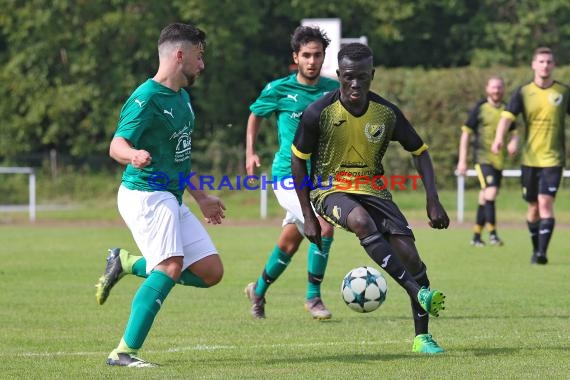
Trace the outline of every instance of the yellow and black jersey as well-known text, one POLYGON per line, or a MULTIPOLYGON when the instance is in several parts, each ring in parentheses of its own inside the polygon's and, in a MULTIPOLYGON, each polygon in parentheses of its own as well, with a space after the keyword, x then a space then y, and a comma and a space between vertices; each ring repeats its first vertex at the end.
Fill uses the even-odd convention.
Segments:
POLYGON ((522 114, 526 127, 524 135, 524 146, 522 152, 522 165, 536 167, 565 166, 565 115, 570 113, 570 87, 555 81, 549 88, 542 88, 531 82, 520 87, 514 92, 508 105, 502 115, 514 121, 518 114, 522 114))
POLYGON ((311 158, 311 200, 316 203, 326 195, 332 192, 341 192, 375 195, 385 199, 392 199, 386 184, 382 160, 390 141, 397 141, 408 151, 418 155, 424 151, 427 147, 398 107, 374 93, 370 92, 368 106, 362 115, 352 115, 340 102, 340 91, 336 90, 324 96, 309 106, 304 112, 293 142, 292 151, 298 157, 306 160, 311 158))
MULTIPOLYGON (((498 123, 505 108, 505 104, 500 104, 496 106, 492 104, 485 98, 477 102, 470 112, 467 120, 462 127, 462 130, 474 135, 474 139, 473 143, 474 149, 474 161, 478 164, 487 164, 492 165, 495 169, 502 170, 504 166, 504 162, 506 155, 506 151, 504 148, 501 153, 497 154, 492 153, 491 148, 495 135, 498 123)), ((515 123, 511 123, 510 131, 515 128, 515 123)))

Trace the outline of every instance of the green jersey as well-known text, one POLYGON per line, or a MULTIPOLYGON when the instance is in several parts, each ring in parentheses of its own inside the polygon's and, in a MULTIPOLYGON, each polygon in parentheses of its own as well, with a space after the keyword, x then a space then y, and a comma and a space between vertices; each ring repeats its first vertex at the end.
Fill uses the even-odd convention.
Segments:
POLYGON ((181 204, 184 188, 179 185, 179 178, 185 178, 189 175, 191 167, 191 136, 195 123, 195 118, 188 93, 183 89, 176 92, 150 79, 138 87, 131 95, 122 108, 115 137, 121 137, 129 141, 135 149, 140 149, 148 151, 152 158, 151 164, 142 169, 136 169, 131 164, 127 165, 122 177, 122 184, 126 187, 133 190, 148 191, 165 190, 173 193, 181 204), (160 179, 161 183, 157 187, 156 179, 160 179))
POLYGON ((258 117, 268 118, 275 112, 277 120, 277 131, 279 148, 274 157, 272 165, 272 175, 280 178, 291 176, 291 146, 302 114, 308 105, 327 93, 337 89, 339 85, 337 81, 326 77, 320 77, 318 83, 314 85, 308 85, 299 83, 296 78, 298 74, 294 73, 286 77, 268 83, 254 103, 250 107, 250 111, 258 117))

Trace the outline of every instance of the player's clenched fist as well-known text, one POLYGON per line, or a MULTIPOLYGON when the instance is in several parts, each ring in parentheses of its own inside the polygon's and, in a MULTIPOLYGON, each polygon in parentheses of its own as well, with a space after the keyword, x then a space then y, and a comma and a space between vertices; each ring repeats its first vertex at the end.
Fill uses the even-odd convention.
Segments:
POLYGON ((138 169, 144 168, 150 164, 152 159, 151 155, 147 151, 143 150, 135 150, 130 162, 132 166, 138 169))

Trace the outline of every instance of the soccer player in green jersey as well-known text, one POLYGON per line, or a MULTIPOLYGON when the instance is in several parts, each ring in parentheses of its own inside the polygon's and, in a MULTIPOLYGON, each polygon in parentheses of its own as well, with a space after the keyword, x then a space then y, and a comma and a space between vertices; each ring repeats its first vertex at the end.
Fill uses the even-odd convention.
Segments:
POLYGON ((429 314, 438 316, 443 307, 445 297, 440 291, 431 290, 426 267, 416 248, 412 230, 406 219, 392 199, 385 182, 382 160, 390 141, 398 141, 412 156, 425 188, 429 226, 442 230, 449 226, 449 218, 438 197, 432 163, 425 144, 398 107, 373 92, 369 91, 374 75, 372 52, 367 46, 359 43, 344 45, 338 53, 338 75, 340 83, 340 90, 329 93, 309 106, 304 112, 292 146, 292 170, 305 221, 304 228, 305 236, 316 245, 322 245, 320 225, 312 207, 326 220, 355 234, 368 255, 400 285, 404 288, 410 297, 415 329, 415 337, 411 351, 432 354, 444 352, 428 332, 429 314), (307 161, 310 157, 310 185, 307 185, 307 161))
POLYGON ((555 197, 560 184, 565 163, 565 116, 570 113, 570 88, 554 80, 552 75, 555 65, 555 59, 552 50, 546 46, 535 49, 531 66, 535 76, 532 81, 521 86, 514 92, 499 122, 492 148, 493 152, 498 153, 503 145, 505 133, 518 114, 522 114, 526 127, 524 135, 521 162, 522 197, 528 203, 526 218, 531 238, 533 250, 531 257, 531 264, 547 264, 547 250, 555 226, 554 203, 555 197))
MULTIPOLYGON (((117 199, 119 211, 144 257, 130 255, 126 250, 111 250, 104 273, 97 285, 97 301, 101 304, 105 301, 112 286, 127 273, 145 278, 134 296, 128 321, 119 345, 108 355, 107 364, 115 366, 146 367, 155 365, 139 358, 137 354, 149 332, 155 317, 162 307, 167 296, 176 283, 200 287, 210 287, 219 282, 223 274, 223 266, 214 244, 201 223, 181 201, 185 185, 178 180, 189 175, 191 167, 191 134, 195 124, 195 116, 188 93, 182 87, 191 86, 204 68, 203 53, 205 45, 205 33, 192 25, 175 23, 162 29, 158 42, 159 67, 156 75, 139 86, 131 95, 122 108, 118 126, 110 145, 110 156, 122 165, 126 165, 117 199)), ((215 224, 221 223, 225 208, 221 200, 200 190, 197 183, 187 187, 208 222, 215 224)))
MULTIPOLYGON (((256 139, 262 120, 275 114, 277 121, 277 135, 279 146, 272 163, 273 189, 279 203, 286 211, 281 233, 257 281, 248 284, 244 292, 252 303, 251 313, 254 318, 265 318, 265 300, 268 287, 277 280, 287 267, 303 239, 303 224, 304 220, 291 177, 291 145, 301 116, 307 105, 325 94, 338 88, 338 81, 320 76, 326 49, 330 42, 326 35, 318 27, 300 26, 294 32, 291 38, 293 60, 298 67, 298 71, 288 76, 268 83, 251 106, 246 135, 246 170, 248 175, 254 175, 255 170, 261 163, 255 149, 256 139)), ((333 228, 321 219, 323 236, 321 248, 311 243, 308 249, 308 280, 305 307, 314 319, 330 319, 331 314, 322 301, 320 288, 323 281, 330 248, 333 240, 333 228)))
MULTIPOLYGON (((498 235, 496 225, 496 200, 501 184, 503 167, 506 154, 503 150, 500 154, 491 153, 491 146, 494 139, 498 121, 505 106, 503 102, 504 88, 504 80, 498 76, 491 76, 488 80, 485 90, 487 96, 476 103, 470 112, 467 120, 462 127, 462 133, 460 139, 457 173, 464 176, 468 168, 467 161, 470 137, 474 135, 474 144, 475 167, 479 180, 481 188, 479 193, 474 234, 471 244, 476 247, 481 247, 485 245, 481 237, 482 230, 486 224, 489 231, 489 241, 491 245, 502 246, 503 242, 498 235)), ((518 141, 517 134, 513 132, 508 147, 509 152, 514 152, 518 141)))

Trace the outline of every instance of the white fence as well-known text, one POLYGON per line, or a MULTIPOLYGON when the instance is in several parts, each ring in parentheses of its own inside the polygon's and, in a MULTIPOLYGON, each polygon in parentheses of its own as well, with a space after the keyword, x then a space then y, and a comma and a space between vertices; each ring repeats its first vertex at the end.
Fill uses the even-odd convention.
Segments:
POLYGON ((36 177, 34 169, 30 167, 0 167, 0 174, 29 174, 29 184, 28 188, 29 192, 29 202, 28 206, 29 216, 29 220, 33 223, 36 219, 36 177))
MULTIPOLYGON (((467 171, 465 176, 461 175, 457 175, 457 222, 464 222, 464 206, 465 184, 465 177, 476 177, 477 173, 475 170, 471 169, 467 171)), ((502 171, 503 177, 521 177, 521 169, 507 169, 502 171)), ((570 177, 570 170, 563 170, 563 177, 570 177)))

